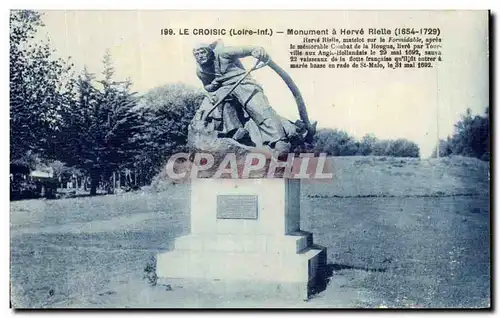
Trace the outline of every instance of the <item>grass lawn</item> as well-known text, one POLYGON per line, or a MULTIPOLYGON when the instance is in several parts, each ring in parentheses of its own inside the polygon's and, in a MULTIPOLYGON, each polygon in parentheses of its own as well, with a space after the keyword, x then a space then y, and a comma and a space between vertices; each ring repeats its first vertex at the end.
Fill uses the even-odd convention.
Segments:
POLYGON ((32 200, 11 202, 11 301, 14 308, 65 307, 285 307, 486 307, 490 305, 489 206, 488 180, 485 166, 472 161, 395 161, 386 158, 336 158, 333 163, 335 176, 332 184, 303 183, 301 199, 301 228, 313 232, 315 243, 328 247, 328 263, 333 272, 328 288, 307 302, 295 302, 284 299, 262 299, 255 295, 244 297, 217 293, 210 290, 196 290, 187 286, 150 286, 143 276, 146 265, 157 252, 171 249, 175 237, 189 233, 189 188, 186 184, 172 186, 161 192, 139 193, 55 200, 32 200))

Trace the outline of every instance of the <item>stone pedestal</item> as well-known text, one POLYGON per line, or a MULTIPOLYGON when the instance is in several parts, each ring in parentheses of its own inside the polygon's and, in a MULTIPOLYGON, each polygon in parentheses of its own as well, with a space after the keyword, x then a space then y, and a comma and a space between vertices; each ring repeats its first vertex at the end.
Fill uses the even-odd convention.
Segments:
POLYGON ((195 179, 191 185, 191 234, 176 238, 174 250, 159 254, 157 258, 157 275, 160 280, 185 279, 206 284, 217 280, 230 290, 247 289, 265 295, 286 294, 286 296, 307 299, 311 291, 320 279, 324 278, 321 272, 326 266, 326 249, 312 244, 312 234, 300 230, 300 180, 282 179, 195 179))

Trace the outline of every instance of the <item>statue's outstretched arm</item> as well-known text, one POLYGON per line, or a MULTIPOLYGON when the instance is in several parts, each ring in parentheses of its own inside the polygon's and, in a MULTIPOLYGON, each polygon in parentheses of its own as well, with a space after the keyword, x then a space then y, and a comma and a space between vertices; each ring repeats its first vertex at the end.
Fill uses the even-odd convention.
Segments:
POLYGON ((226 47, 220 50, 220 56, 227 59, 231 59, 242 58, 252 56, 260 60, 267 60, 268 56, 264 48, 260 47, 250 46, 243 46, 239 47, 226 47))

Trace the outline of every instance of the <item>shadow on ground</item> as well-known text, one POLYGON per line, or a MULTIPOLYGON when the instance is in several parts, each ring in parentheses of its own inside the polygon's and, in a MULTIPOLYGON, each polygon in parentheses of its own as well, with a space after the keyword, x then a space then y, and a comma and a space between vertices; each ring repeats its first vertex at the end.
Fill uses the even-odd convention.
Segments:
MULTIPOLYGON (((309 296, 314 297, 321 293, 321 292, 325 291, 334 275, 336 273, 342 270, 359 270, 367 272, 386 272, 387 268, 376 268, 364 266, 356 266, 345 264, 330 263, 320 267, 318 270, 318 277, 315 281, 309 288, 309 296)), ((324 256, 326 258, 326 252, 324 256)))

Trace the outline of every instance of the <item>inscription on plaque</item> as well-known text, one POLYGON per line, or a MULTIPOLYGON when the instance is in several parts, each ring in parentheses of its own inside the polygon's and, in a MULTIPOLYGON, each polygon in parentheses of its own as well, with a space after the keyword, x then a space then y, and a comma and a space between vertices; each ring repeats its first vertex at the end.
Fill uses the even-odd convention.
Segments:
POLYGON ((258 215, 258 195, 217 195, 217 219, 257 219, 258 215))

